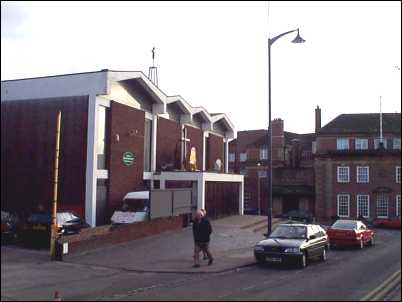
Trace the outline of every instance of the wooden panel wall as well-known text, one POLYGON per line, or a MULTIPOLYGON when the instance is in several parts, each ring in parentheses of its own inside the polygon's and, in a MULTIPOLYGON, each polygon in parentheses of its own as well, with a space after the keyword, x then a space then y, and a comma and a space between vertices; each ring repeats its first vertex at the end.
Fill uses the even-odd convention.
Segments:
POLYGON ((83 96, 73 97, 1 102, 1 108, 1 195, 1 208, 24 212, 28 212, 36 209, 39 203, 49 207, 53 196, 53 176, 56 118, 59 109, 62 113, 60 164, 60 185, 59 190, 60 208, 75 210, 79 215, 84 215, 85 203, 85 180, 87 141, 87 128, 88 96, 83 96))
POLYGON ((214 219, 222 217, 234 215, 238 215, 239 211, 239 183, 217 182, 207 182, 206 185, 205 198, 207 215, 214 219))

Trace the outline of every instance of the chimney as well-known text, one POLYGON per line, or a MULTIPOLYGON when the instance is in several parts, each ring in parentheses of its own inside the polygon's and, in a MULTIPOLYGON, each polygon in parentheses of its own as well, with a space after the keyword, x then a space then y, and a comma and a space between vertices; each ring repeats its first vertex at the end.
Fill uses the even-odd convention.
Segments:
POLYGON ((273 137, 283 137, 284 135, 284 121, 281 119, 280 118, 272 120, 272 133, 273 137))
POLYGON ((298 139, 293 139, 291 142, 291 167, 294 168, 298 168, 300 167, 301 155, 300 140, 298 139))
POLYGON ((315 133, 317 134, 321 128, 321 110, 319 106, 317 104, 317 108, 315 110, 315 133))
POLYGON ((284 159, 285 138, 284 133, 284 121, 279 118, 277 119, 272 120, 272 157, 273 161, 283 161, 284 159))

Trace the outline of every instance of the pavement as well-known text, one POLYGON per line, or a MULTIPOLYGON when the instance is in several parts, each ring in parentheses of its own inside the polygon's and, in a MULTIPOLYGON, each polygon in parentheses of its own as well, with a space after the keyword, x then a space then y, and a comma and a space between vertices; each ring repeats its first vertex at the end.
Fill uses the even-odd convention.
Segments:
MULTIPOLYGON (((213 233, 211 237, 210 250, 214 257, 214 265, 208 266, 206 261, 201 261, 201 267, 197 269, 192 268, 193 262, 193 250, 194 246, 191 227, 174 232, 165 233, 121 244, 68 256, 64 258, 64 262, 69 263, 107 268, 120 269, 133 272, 176 273, 218 273, 254 264, 253 247, 259 241, 264 239, 263 233, 267 231, 267 216, 246 216, 234 216, 212 221, 213 233)), ((279 220, 274 220, 275 225, 279 220)))

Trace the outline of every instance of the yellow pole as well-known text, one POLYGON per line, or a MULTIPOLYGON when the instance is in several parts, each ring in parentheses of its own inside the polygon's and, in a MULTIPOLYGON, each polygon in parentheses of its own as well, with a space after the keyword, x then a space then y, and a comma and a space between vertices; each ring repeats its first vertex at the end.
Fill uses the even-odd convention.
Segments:
POLYGON ((56 242, 58 234, 57 233, 57 205, 58 189, 59 159, 60 139, 61 117, 61 111, 59 111, 57 115, 56 132, 56 143, 55 147, 54 168, 53 193, 52 212, 51 237, 50 246, 51 259, 54 260, 56 259, 56 242))

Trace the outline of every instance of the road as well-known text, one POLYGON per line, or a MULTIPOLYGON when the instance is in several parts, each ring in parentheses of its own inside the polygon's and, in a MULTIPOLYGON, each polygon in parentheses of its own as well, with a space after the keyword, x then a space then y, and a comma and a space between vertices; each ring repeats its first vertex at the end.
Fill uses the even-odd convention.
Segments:
MULTIPOLYGON (((63 278, 40 281, 39 274, 36 283, 27 277, 23 280, 11 280, 21 275, 16 272, 20 269, 16 266, 14 271, 3 267, 4 262, 2 258, 2 300, 50 300, 55 289, 59 290, 64 300, 101 300, 123 301, 146 300, 220 300, 224 301, 237 300, 302 300, 315 301, 336 300, 340 301, 351 300, 359 300, 374 290, 395 272, 401 269, 401 231, 378 230, 376 245, 363 250, 353 249, 334 250, 328 254, 329 258, 326 264, 318 261, 310 263, 306 270, 288 267, 260 267, 254 266, 218 274, 175 274, 135 273, 123 270, 59 263, 57 268, 63 271, 63 278)), ((386 300, 400 301, 400 285, 387 295, 386 300)), ((41 269, 55 270, 55 266, 40 265, 41 269)), ((27 265, 26 274, 30 269, 27 265)))
POLYGON ((289 300, 321 301, 330 300, 358 300, 375 288, 397 270, 401 268, 401 243, 400 232, 379 230, 376 246, 367 248, 363 250, 353 249, 346 249, 331 251, 327 263, 313 262, 304 270, 291 268, 275 267, 252 267, 233 272, 208 276, 176 284, 168 283, 164 286, 129 292, 125 297, 123 292, 118 296, 105 297, 106 299, 123 301, 134 300, 222 300, 226 301, 237 300, 270 300, 274 301, 289 300))

